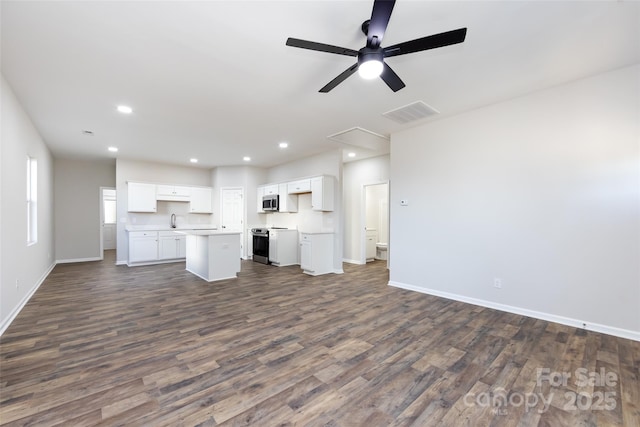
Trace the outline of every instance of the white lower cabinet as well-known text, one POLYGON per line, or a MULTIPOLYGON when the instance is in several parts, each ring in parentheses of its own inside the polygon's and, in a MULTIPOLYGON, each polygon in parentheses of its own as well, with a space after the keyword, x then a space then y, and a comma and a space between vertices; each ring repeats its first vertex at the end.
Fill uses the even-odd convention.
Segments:
POLYGON ((160 231, 158 239, 158 259, 162 260, 171 259, 178 259, 186 257, 186 235, 177 233, 172 231, 160 231))
POLYGON ((377 230, 366 230, 366 262, 372 261, 375 259, 377 247, 376 248, 377 240, 377 230))
POLYGON ((269 230, 269 260, 273 265, 280 266, 288 266, 297 264, 297 254, 298 232, 297 230, 290 230, 269 230))
POLYGON ((300 264, 304 273, 315 276, 334 272, 333 263, 333 233, 300 233, 300 264))
POLYGON ((186 235, 175 231, 129 231, 128 235, 129 248, 128 265, 132 266, 157 263, 162 263, 170 261, 180 261, 186 259, 186 235))
POLYGON ((135 232, 129 232, 129 264, 141 262, 146 262, 158 260, 158 232, 154 231, 139 231, 135 232))

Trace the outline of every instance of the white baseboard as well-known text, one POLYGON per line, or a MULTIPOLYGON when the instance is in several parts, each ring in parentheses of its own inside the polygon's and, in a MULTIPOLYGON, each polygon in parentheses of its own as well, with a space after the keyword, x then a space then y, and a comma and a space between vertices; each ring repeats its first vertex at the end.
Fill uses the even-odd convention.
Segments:
POLYGON ((81 262, 101 261, 104 259, 101 257, 91 257, 87 258, 83 258, 69 259, 56 260, 56 264, 74 263, 81 262))
POLYGON ((4 333, 19 313, 21 311, 38 289, 51 272, 56 265, 56 262, 54 262, 41 277, 36 283, 31 290, 27 293, 16 307, 12 311, 6 319, 0 325, 0 336, 4 333))
POLYGON ((157 260, 145 262, 137 262, 131 263, 125 262, 124 264, 130 267, 144 266, 155 265, 173 263, 186 262, 186 259, 182 258, 181 259, 177 259, 157 260))
POLYGON ((127 265, 127 261, 125 260, 119 260, 114 264, 119 265, 127 265))
POLYGON ((361 265, 365 265, 361 261, 352 259, 344 259, 343 257, 343 262, 349 263, 352 264, 361 265))
POLYGON ((520 315, 557 323, 601 333, 628 339, 636 341, 640 341, 640 332, 594 323, 584 320, 575 319, 513 306, 497 303, 490 301, 460 295, 393 281, 389 281, 387 285, 413 291, 480 306, 520 315))

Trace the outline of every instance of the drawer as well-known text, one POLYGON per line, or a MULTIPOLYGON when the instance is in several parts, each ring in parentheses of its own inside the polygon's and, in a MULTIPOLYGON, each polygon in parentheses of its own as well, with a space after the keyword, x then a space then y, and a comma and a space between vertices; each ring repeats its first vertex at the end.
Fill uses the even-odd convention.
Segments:
POLYGON ((129 237, 157 237, 157 235, 158 235, 156 231, 130 231, 129 233, 129 237))
POLYGON ((184 234, 176 232, 177 231, 159 231, 158 233, 159 237, 168 237, 184 235, 184 234))

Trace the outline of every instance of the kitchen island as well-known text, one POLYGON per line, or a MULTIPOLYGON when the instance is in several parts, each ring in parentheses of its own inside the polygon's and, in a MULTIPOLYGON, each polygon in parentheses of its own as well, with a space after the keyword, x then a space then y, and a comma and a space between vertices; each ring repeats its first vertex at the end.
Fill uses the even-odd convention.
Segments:
POLYGON ((240 262, 240 232, 227 232, 211 230, 186 230, 181 232, 186 235, 186 270, 209 282, 233 278, 236 278, 241 269, 240 262))

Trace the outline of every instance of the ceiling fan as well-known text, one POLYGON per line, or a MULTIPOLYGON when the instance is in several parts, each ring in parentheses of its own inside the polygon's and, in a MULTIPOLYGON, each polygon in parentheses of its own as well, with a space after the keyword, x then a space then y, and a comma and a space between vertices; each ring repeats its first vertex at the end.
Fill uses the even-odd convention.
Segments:
POLYGON ((383 81, 395 92, 406 86, 396 73, 384 62, 384 58, 407 54, 460 43, 465 40, 467 29, 463 28, 424 37, 382 48, 381 43, 396 0, 374 0, 371 19, 364 21, 361 28, 367 39, 366 46, 358 51, 351 49, 320 43, 293 38, 288 38, 285 45, 289 46, 342 55, 357 57, 357 62, 320 89, 319 92, 327 93, 358 70, 362 78, 370 79, 380 76, 383 81))

